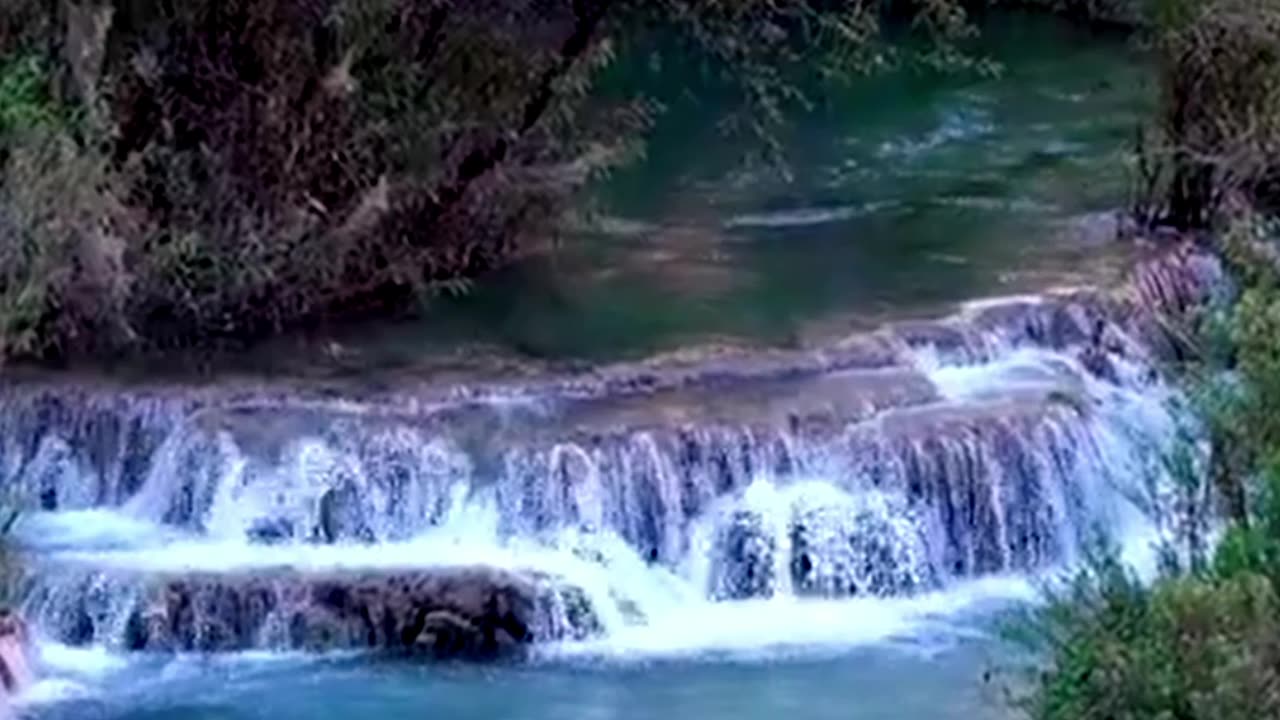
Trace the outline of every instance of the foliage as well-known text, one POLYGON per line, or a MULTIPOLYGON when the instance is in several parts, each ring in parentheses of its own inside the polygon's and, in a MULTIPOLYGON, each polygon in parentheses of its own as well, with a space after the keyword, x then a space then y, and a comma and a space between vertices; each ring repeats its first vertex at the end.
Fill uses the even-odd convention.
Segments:
MULTIPOLYGON (((1223 253, 1244 287, 1238 299, 1209 330, 1225 339, 1228 350, 1187 376, 1213 450, 1213 484, 1225 498, 1230 515, 1215 547, 1195 540, 1205 532, 1205 505, 1181 503, 1174 510, 1174 525, 1191 562, 1165 563, 1165 574, 1149 585, 1138 581, 1109 551, 1097 554, 1083 572, 1049 593, 1046 601, 1019 624, 1020 638, 1048 662, 1032 675, 1020 708, 1033 720, 1100 718, 1202 719, 1280 717, 1280 422, 1274 411, 1280 401, 1280 290, 1266 226, 1243 221, 1225 236, 1223 253)), ((1184 474, 1183 482, 1194 487, 1195 474, 1184 474)))
POLYGON ((1259 498, 1253 525, 1232 525, 1212 554, 1212 563, 1192 563, 1192 568, 1166 566, 1166 572, 1152 584, 1138 579, 1119 559, 1114 549, 1106 548, 1090 557, 1083 570, 1061 585, 1047 589, 1045 601, 1013 625, 1013 638, 1048 662, 1027 671, 1024 694, 1015 699, 1024 716, 1036 720, 1076 720, 1086 718, 1211 720, 1280 717, 1280 469, 1266 473, 1267 490, 1259 498))
POLYGON ((779 154, 774 138, 786 106, 806 103, 796 80, 816 67, 833 78, 875 69, 902 59, 880 32, 886 9, 907 15, 916 31, 938 39, 924 60, 961 64, 951 43, 970 29, 958 0, 922 0, 910 3, 817 3, 806 0, 235 0, 87 0, 81 4, 23 1, 0 8, 0 29, 12 45, 0 50, 0 119, 0 144, 16 148, 3 168, 15 211, 8 212, 0 291, 0 356, 46 357, 238 342, 325 319, 399 313, 441 288, 466 288, 466 280, 525 253, 556 233, 559 219, 585 181, 633 157, 656 109, 642 97, 606 102, 592 90, 622 40, 643 47, 646 36, 660 34, 737 90, 743 104, 725 125, 757 136, 768 153, 779 154), (37 98, 52 97, 75 107, 82 122, 54 129, 37 98), (81 287, 108 289, 102 310, 78 307, 81 287), (69 193, 66 219, 47 216, 60 187, 69 193), (87 229, 80 220, 96 207, 105 227, 87 229), (80 260, 88 247, 102 261, 88 274, 80 260), (40 133, 17 132, 29 124, 45 126, 40 133))
POLYGON ((37 128, 54 125, 58 120, 56 111, 46 93, 47 75, 41 59, 33 55, 17 55, 0 65, 0 138, 31 131, 37 128))
POLYGON ((1029 7, 1046 8, 1082 22, 1120 26, 1130 28, 1144 24, 1145 0, 1023 0, 1029 7))
POLYGON ((1230 306, 1211 308, 1197 329, 1204 350, 1198 364, 1185 369, 1190 393, 1198 410, 1212 447, 1212 478, 1226 504, 1230 519, 1248 525, 1247 498, 1250 480, 1277 458, 1280 447, 1280 419, 1273 410, 1280 401, 1280 349, 1275 338, 1280 337, 1280 283, 1265 224, 1255 219, 1243 218, 1221 237, 1222 254, 1242 290, 1230 306))
POLYGON ((1248 572, 1225 578, 1172 577, 1148 588, 1110 559, 1081 574, 1028 624, 1038 631, 1027 639, 1053 659, 1053 667, 1032 679, 1032 692, 1021 704, 1028 717, 1044 720, 1079 720, 1083 718, 1113 718, 1119 720, 1251 720, 1280 716, 1280 606, 1274 585, 1265 578, 1248 572))
POLYGON ((34 133, 8 157, 0 191, 0 299, 0 355, 45 355, 61 349, 49 342, 76 342, 78 333, 89 327, 103 336, 119 316, 126 282, 121 270, 123 248, 109 226, 121 210, 102 189, 106 171, 103 159, 76 146, 60 133, 34 133))
POLYGON ((1149 224, 1168 224, 1180 229, 1206 229, 1219 220, 1227 205, 1239 200, 1280 208, 1280 7, 1279 0, 1150 0, 1148 16, 1160 69, 1160 110, 1155 126, 1143 134, 1139 156, 1140 186, 1138 215, 1149 224))
POLYGON ((47 66, 37 54, 16 54, 0 64, 0 220, 0 360, 9 355, 40 355, 52 349, 47 343, 49 338, 70 338, 79 327, 111 310, 119 251, 102 231, 115 210, 102 195, 105 160, 72 140, 74 120, 49 94, 47 66))
POLYGON ((46 0, 7 0, 0 9, 0 54, 13 55, 29 52, 44 38, 48 38, 50 17, 46 0))

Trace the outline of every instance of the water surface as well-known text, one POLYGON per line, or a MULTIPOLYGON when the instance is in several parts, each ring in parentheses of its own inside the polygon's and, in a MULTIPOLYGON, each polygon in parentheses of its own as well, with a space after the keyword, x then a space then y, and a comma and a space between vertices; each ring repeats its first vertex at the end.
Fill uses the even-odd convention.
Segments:
POLYGON ((1000 65, 997 76, 905 69, 843 85, 811 87, 812 112, 795 111, 782 134, 790 176, 749 158, 760 146, 722 132, 723 96, 713 91, 689 92, 698 83, 696 67, 631 57, 610 75, 609 88, 654 96, 667 107, 649 141, 645 159, 595 187, 591 225, 562 237, 555 252, 540 254, 483 280, 462 298, 441 297, 420 320, 347 336, 342 342, 365 352, 365 361, 399 363, 472 342, 518 355, 596 360, 643 355, 693 343, 738 342, 790 345, 873 325, 888 317, 938 314, 961 300, 1106 279, 1121 265, 1107 213, 1125 204, 1127 183, 1123 159, 1148 104, 1146 62, 1124 37, 1075 27, 1050 17, 1008 14, 987 21, 979 52, 1000 65))
POLYGON ((892 646, 820 656, 703 658, 649 661, 608 659, 544 661, 512 666, 414 665, 358 659, 246 658, 119 661, 90 654, 61 661, 82 666, 80 680, 48 685, 29 711, 38 720, 329 720, 438 717, 453 720, 651 720, 685 718, 704 720, 994 720, 1011 717, 998 676, 989 675, 999 664, 996 641, 978 636, 947 638, 943 647, 932 647, 920 638, 892 646), (78 694, 85 697, 52 703, 40 702, 78 694))

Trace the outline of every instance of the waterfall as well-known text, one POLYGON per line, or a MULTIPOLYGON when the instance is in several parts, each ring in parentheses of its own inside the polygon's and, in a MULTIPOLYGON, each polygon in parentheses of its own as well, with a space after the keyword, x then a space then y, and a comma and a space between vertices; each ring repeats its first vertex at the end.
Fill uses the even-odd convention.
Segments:
POLYGON ((1151 308, 1201 301, 1218 280, 1202 257, 1186 255, 1172 269, 1145 269, 1129 293, 1074 290, 971 304, 949 319, 903 323, 812 351, 763 353, 605 368, 589 374, 466 387, 412 386, 379 394, 263 385, 118 387, 15 383, 0 390, 0 477, 15 496, 43 510, 21 518, 15 533, 26 551, 25 606, 37 632, 62 643, 151 650, 325 649, 430 647, 469 654, 545 642, 656 649, 720 644, 855 641, 967 592, 1067 566, 1099 526, 1142 549, 1149 532, 1136 500, 1161 484, 1162 454, 1177 429, 1156 361, 1169 347, 1151 308))

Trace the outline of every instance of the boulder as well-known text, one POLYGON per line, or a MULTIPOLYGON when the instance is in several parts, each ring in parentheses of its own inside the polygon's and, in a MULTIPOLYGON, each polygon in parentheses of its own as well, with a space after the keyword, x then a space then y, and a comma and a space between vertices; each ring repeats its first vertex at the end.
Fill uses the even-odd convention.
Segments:
POLYGON ((534 643, 583 638, 600 630, 584 594, 542 574, 472 567, 434 569, 334 571, 313 574, 278 568, 220 573, 165 574, 87 569, 46 574, 52 579, 32 596, 31 605, 43 628, 61 642, 76 645, 100 643, 126 650, 154 652, 235 652, 260 649, 321 652, 326 651, 365 650, 415 656, 485 660, 518 653, 534 643))

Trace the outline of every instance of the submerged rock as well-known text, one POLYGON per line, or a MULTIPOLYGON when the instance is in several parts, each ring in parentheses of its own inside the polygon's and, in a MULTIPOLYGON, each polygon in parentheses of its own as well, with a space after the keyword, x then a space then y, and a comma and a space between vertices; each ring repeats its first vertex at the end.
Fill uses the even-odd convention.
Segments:
POLYGON ((252 522, 247 531, 247 537, 252 542, 263 544, 282 544, 295 538, 294 526, 286 519, 280 518, 262 518, 252 522))

